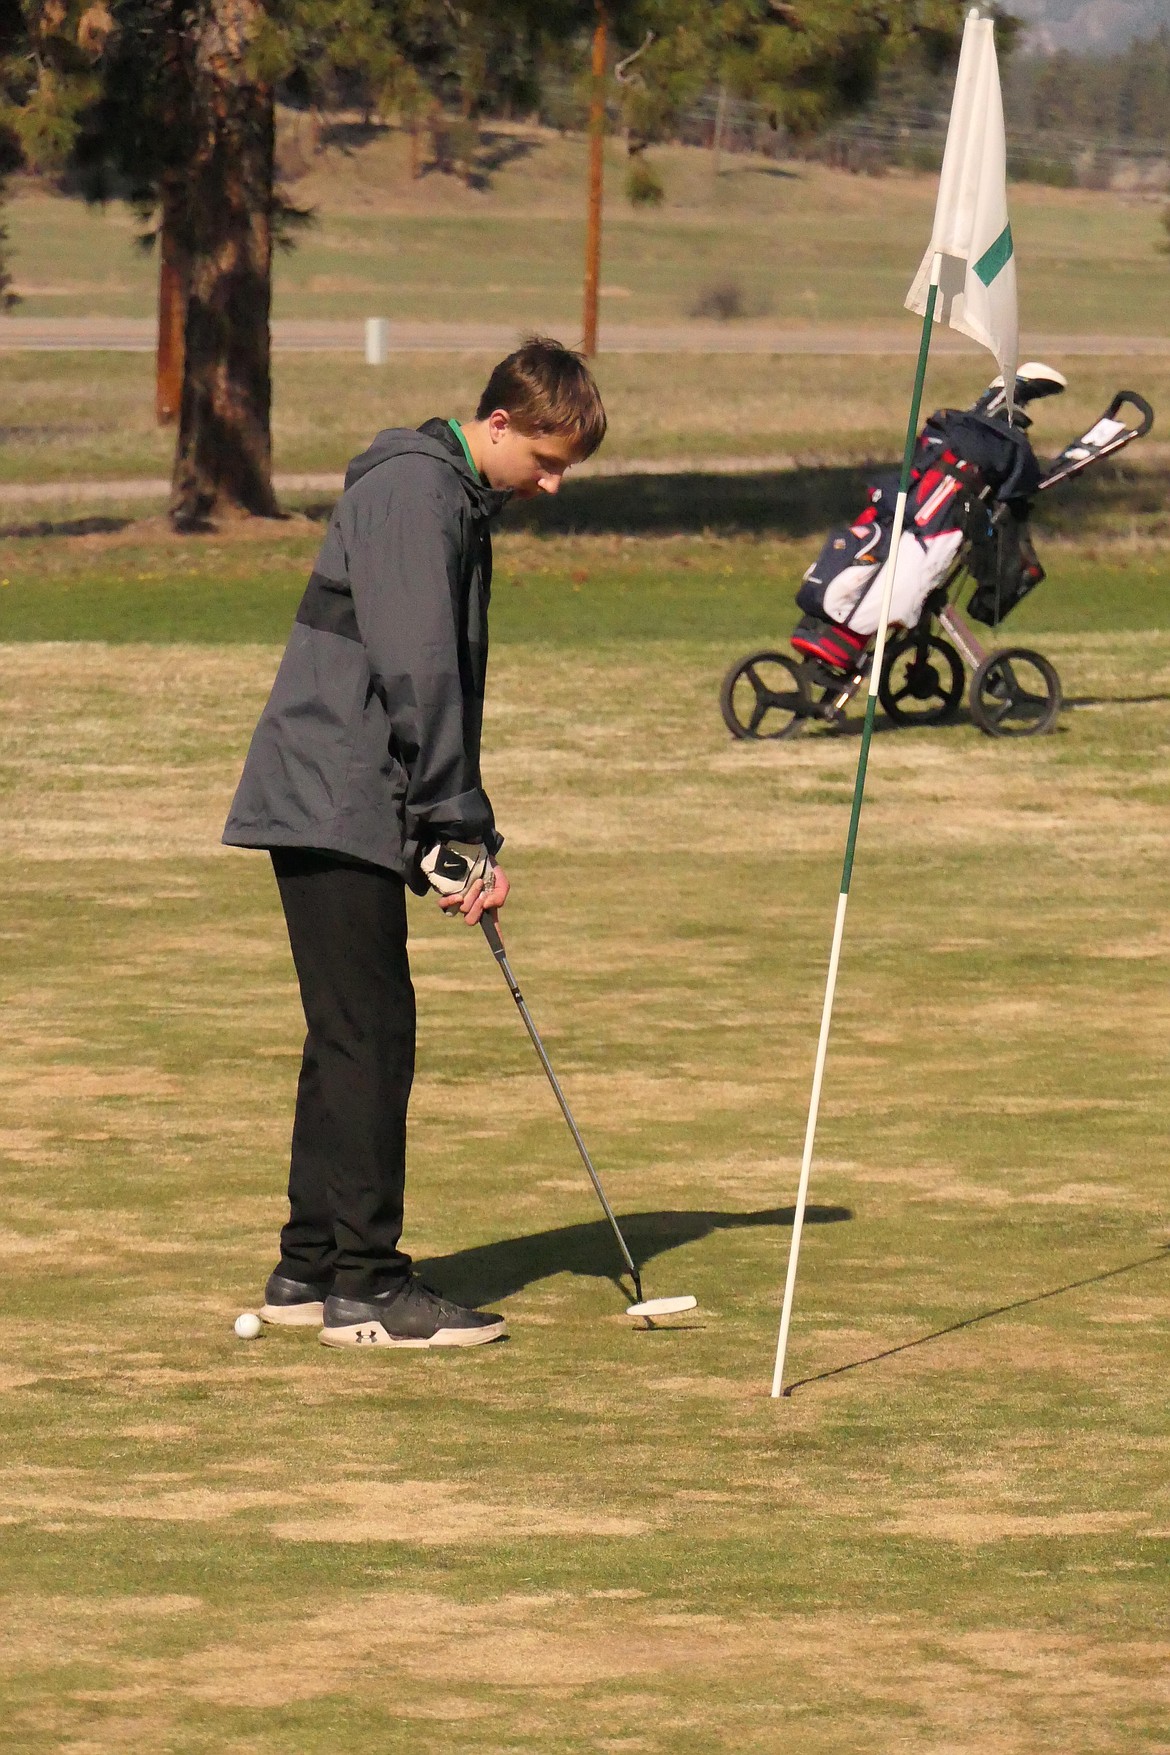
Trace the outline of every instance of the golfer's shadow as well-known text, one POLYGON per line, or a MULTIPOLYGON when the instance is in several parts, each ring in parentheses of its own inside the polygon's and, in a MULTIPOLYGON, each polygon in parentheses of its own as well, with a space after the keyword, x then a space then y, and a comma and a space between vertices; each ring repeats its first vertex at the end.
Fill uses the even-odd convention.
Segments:
MULTIPOLYGON (((554 1228, 478 1246, 416 1262, 419 1273, 445 1295, 473 1307, 503 1299, 540 1280, 565 1272, 583 1277, 603 1278, 623 1287, 623 1265, 612 1233, 604 1218, 596 1221, 554 1228)), ((619 1223, 640 1272, 653 1259, 684 1244, 702 1240, 714 1232, 749 1227, 791 1227, 795 1210, 789 1206, 748 1212, 696 1211, 653 1211, 619 1215, 619 1223)), ((854 1216, 847 1206, 807 1206, 805 1224, 824 1224, 850 1220, 854 1216)))

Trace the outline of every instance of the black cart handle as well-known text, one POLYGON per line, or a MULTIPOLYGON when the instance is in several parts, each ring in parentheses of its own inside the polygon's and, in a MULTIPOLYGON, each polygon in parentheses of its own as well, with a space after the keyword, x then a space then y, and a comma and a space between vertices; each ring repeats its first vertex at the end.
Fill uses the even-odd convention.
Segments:
POLYGON ((1135 436, 1144 436, 1151 428, 1154 421, 1154 412, 1149 402, 1138 393, 1131 390, 1121 390, 1113 398, 1106 412, 1106 419, 1116 419, 1120 409, 1127 404, 1138 410, 1142 417, 1142 422, 1135 430, 1135 436))

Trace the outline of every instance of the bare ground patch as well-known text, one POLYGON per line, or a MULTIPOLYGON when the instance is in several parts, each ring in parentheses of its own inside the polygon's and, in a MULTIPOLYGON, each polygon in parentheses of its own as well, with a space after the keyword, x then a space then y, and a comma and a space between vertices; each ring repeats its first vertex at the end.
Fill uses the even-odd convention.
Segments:
POLYGON ((98 1071, 88 1066, 60 1064, 52 1067, 25 1067, 21 1074, 21 1086, 24 1099, 34 1102, 63 1098, 83 1101, 111 1098, 149 1098, 172 1097, 181 1090, 179 1079, 150 1068, 129 1068, 115 1073, 98 1071))
POLYGON ((321 1497, 340 1509, 332 1512, 322 1506, 312 1516, 282 1521, 270 1526, 278 1539, 298 1542, 363 1543, 402 1542, 433 1545, 511 1541, 522 1536, 626 1537, 642 1533, 649 1527, 646 1519, 608 1516, 519 1502, 491 1504, 466 1496, 466 1490, 444 1482, 403 1481, 335 1483, 324 1486, 321 1497))
POLYGON ((0 1130, 0 1154, 18 1162, 37 1163, 48 1148, 50 1136, 45 1129, 30 1127, 7 1127, 0 1130))
MULTIPOLYGON (((648 1735, 656 1748, 666 1702, 671 1722, 706 1727, 713 1748, 775 1749, 775 1735, 799 1734, 803 1746, 842 1751, 872 1744, 894 1716, 953 1755, 1023 1755, 1069 1748, 1068 1723, 1104 1736, 1127 1715, 1137 1685, 1151 1704, 1167 1698, 1167 1644, 1146 1640, 1114 1653, 1085 1636, 1063 1635, 1021 1625, 998 1625, 970 1633, 916 1616, 801 1615, 732 1617, 660 1608, 611 1596, 582 1598, 567 1592, 506 1596, 462 1606, 434 1594, 389 1590, 341 1598, 329 1614, 283 1618, 278 1626, 249 1630, 232 1642, 211 1641, 163 1663, 106 1647, 107 1689, 87 1696, 129 1703, 151 1691, 158 1728, 180 1721, 185 1701, 222 1708, 277 1709, 337 1696, 360 1702, 393 1692, 406 1718, 471 1723, 505 1710, 511 1724, 559 1701, 621 1712, 631 1738, 648 1735), (830 1690, 835 1731, 826 1741, 800 1714, 830 1690), (755 1700, 770 1702, 764 1724, 749 1709, 755 1700), (338 1640, 338 1611, 345 1614, 345 1638, 338 1640)), ((95 1749, 115 1748, 108 1724, 93 1732, 95 1749)))
POLYGON ((57 1481, 39 1486, 21 1480, 19 1473, 9 1474, 0 1521, 11 1525, 32 1520, 84 1525, 95 1519, 119 1519, 211 1523, 249 1511, 297 1504, 299 1494, 262 1488, 230 1488, 175 1484, 174 1476, 135 1477, 112 1490, 91 1472, 74 1481, 73 1490, 69 1491, 68 1471, 56 1471, 57 1481))
MULTIPOLYGON (((124 1519, 188 1523, 212 1523, 248 1512, 296 1508, 299 1514, 268 1525, 278 1541, 356 1544, 406 1543, 431 1546, 512 1542, 520 1538, 616 1538, 642 1535, 651 1525, 646 1517, 615 1516, 583 1507, 542 1504, 530 1499, 488 1502, 475 1497, 465 1485, 442 1481, 322 1478, 294 1487, 209 1485, 188 1474, 165 1472, 131 1474, 116 1492, 92 1471, 39 1469, 9 1472, 0 1522, 11 1525, 35 1519, 78 1525, 93 1519, 124 1519)), ((121 1430, 157 1440, 164 1429, 150 1424, 121 1430)), ((243 1462, 241 1472, 258 1473, 252 1462, 243 1462)), ((183 1427, 167 1434, 182 1438, 183 1427)))
POLYGON ((1109 1534, 1138 1527, 1149 1520, 1147 1513, 1127 1511, 1066 1512, 1037 1514, 1003 1511, 972 1512, 966 1505, 937 1502, 912 1506, 886 1526, 890 1533, 972 1546, 1015 1539, 1050 1538, 1075 1538, 1109 1534))

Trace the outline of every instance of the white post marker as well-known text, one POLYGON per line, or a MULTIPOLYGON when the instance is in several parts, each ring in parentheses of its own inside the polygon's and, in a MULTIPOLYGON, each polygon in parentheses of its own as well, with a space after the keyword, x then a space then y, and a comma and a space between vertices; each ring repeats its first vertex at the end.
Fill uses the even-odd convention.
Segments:
POLYGON ((943 321, 987 346, 998 357, 1006 387, 1014 383, 1018 328, 1015 272, 1010 225, 1007 221, 1003 116, 992 21, 973 7, 966 18, 930 247, 905 303, 924 317, 887 568, 872 659, 861 742, 819 1033, 771 1389, 772 1399, 781 1395, 803 1227, 865 779, 900 548, 933 321, 941 291, 943 321))
POLYGON ((386 364, 388 359, 390 326, 388 318, 367 318, 365 322, 365 363, 372 366, 386 364))

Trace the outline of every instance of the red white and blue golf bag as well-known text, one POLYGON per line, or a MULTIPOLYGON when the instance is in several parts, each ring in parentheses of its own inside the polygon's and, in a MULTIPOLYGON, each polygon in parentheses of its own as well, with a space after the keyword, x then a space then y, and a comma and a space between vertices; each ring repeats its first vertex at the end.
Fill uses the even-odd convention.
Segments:
MULTIPOLYGON (((943 409, 930 416, 919 438, 914 456, 890 620, 907 628, 916 626, 928 596, 947 575, 965 541, 970 545, 968 563, 981 587, 984 579, 993 589, 987 604, 1005 611, 1044 577, 1028 536, 1026 518, 1041 479, 1040 467, 1024 431, 979 409, 964 411, 943 409), (1009 577, 1014 581, 1010 593, 1004 588, 1009 577)), ((792 636, 792 646, 802 653, 843 671, 855 665, 876 630, 889 559, 898 480, 892 475, 873 484, 866 506, 853 523, 831 531, 816 561, 804 575, 795 601, 806 614, 792 636)), ((972 599, 976 619, 999 620, 999 614, 982 615, 972 599)))
MULTIPOLYGON (((891 602, 890 622, 903 630, 888 645, 876 692, 890 720, 896 724, 946 724, 959 713, 970 668, 970 718, 989 736, 1025 736, 1049 729, 1061 707, 1060 677, 1045 656, 1020 645, 984 649, 964 615, 959 598, 970 587, 965 609, 969 618, 995 628, 1045 576, 1030 539, 1028 521, 1034 497, 1114 454, 1150 430, 1155 414, 1138 392, 1119 390, 1101 417, 1042 470, 1026 435, 1032 423, 1024 407, 1067 388, 1063 373, 1035 360, 1017 369, 1010 412, 1002 379, 996 379, 969 410, 943 409, 930 416, 916 444, 891 602)), ((720 710, 734 738, 786 738, 816 724, 838 726, 869 671, 870 648, 889 571, 897 482, 892 475, 871 485, 866 504, 851 523, 832 530, 796 594, 804 616, 790 639, 800 661, 771 649, 754 651, 731 666, 721 683, 720 710)))

